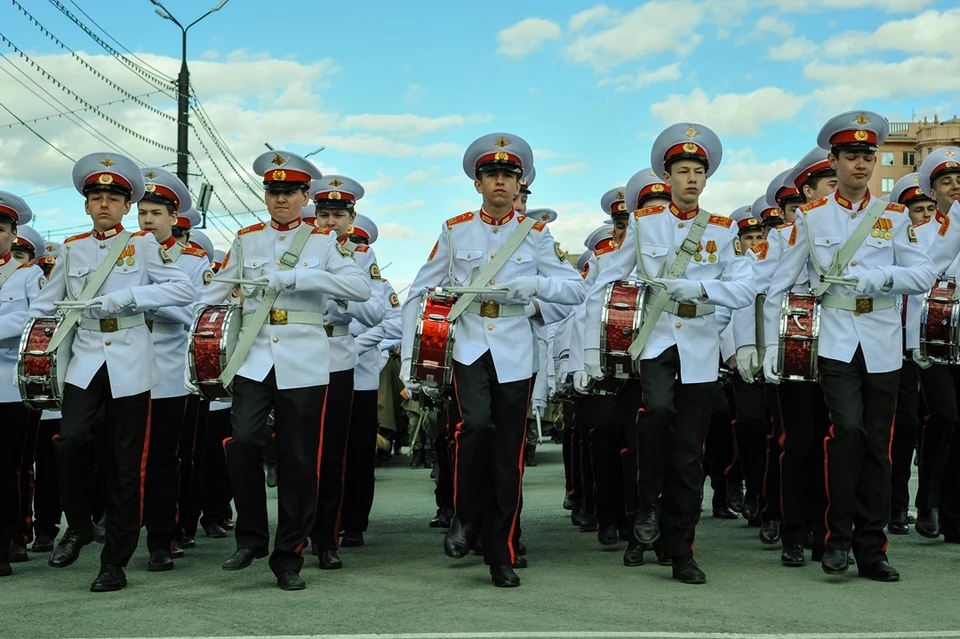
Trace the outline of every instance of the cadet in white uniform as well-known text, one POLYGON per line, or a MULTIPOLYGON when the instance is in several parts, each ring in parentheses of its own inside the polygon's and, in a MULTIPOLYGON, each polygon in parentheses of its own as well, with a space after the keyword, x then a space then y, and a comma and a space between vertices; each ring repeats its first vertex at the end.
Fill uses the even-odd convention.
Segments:
POLYGON ((96 295, 78 322, 72 348, 72 358, 66 371, 60 434, 55 445, 63 504, 69 528, 49 560, 55 568, 70 565, 95 534, 89 505, 95 482, 94 428, 98 411, 105 406, 107 431, 102 438, 110 450, 95 472, 104 474, 107 493, 106 541, 101 556, 101 572, 90 588, 95 591, 117 590, 126 586, 125 568, 137 545, 142 516, 143 474, 150 424, 150 390, 159 383, 159 373, 144 312, 193 303, 196 289, 150 233, 124 231, 121 221, 132 205, 145 194, 141 169, 129 158, 109 152, 91 154, 78 161, 73 170, 74 185, 85 197, 85 208, 93 223, 93 231, 64 240, 58 267, 29 311, 31 317, 51 317, 57 313, 56 301, 96 295), (102 267, 110 269, 98 291, 84 291, 88 283, 102 267), (118 236, 125 246, 113 257, 118 236), (115 262, 107 265, 108 254, 115 262))
MULTIPOLYGON (((586 344, 598 344, 604 292, 608 283, 625 278, 636 268, 640 277, 662 294, 663 312, 657 317, 646 316, 640 336, 635 342, 643 392, 644 412, 639 416, 640 512, 634 529, 640 543, 653 543, 662 537, 663 553, 673 561, 673 577, 685 583, 705 583, 705 577, 693 557, 693 540, 700 513, 703 447, 711 415, 706 399, 718 378, 720 351, 718 322, 714 307, 743 308, 756 296, 749 266, 740 256, 736 230, 731 219, 700 211, 699 198, 708 178, 716 171, 722 156, 721 142, 711 130, 700 124, 680 123, 670 126, 658 136, 651 153, 652 168, 671 188, 671 205, 637 209, 621 248, 599 259, 600 275, 587 297, 586 344), (662 522, 657 514, 656 499, 662 493, 662 522), (689 234, 702 234, 694 242, 689 234)), ((585 371, 590 377, 601 378, 598 349, 585 349, 585 371)))
POLYGON ((33 214, 24 200, 11 193, 0 191, 0 412, 3 416, 3 427, 0 431, 0 577, 11 576, 10 558, 13 546, 24 544, 22 533, 20 472, 22 457, 30 428, 28 422, 37 422, 40 416, 26 408, 22 401, 18 387, 15 383, 20 341, 29 305, 36 299, 44 279, 41 269, 31 263, 22 264, 14 258, 11 249, 17 239, 18 225, 29 222, 33 214))
POLYGON ((411 395, 418 387, 411 377, 413 340, 420 297, 430 287, 450 285, 491 286, 508 292, 478 295, 457 320, 457 334, 453 352, 455 397, 460 416, 454 437, 454 499, 456 516, 445 539, 445 551, 452 557, 463 557, 468 552, 465 526, 479 517, 482 529, 484 558, 496 586, 512 587, 520 584, 512 566, 518 556, 513 537, 521 491, 521 471, 531 380, 537 365, 528 306, 532 299, 573 305, 583 300, 582 280, 572 266, 557 251, 551 234, 541 222, 533 225, 512 254, 499 257, 507 262, 491 277, 475 281, 525 219, 516 215, 513 204, 524 168, 533 164, 532 149, 518 136, 497 133, 484 136, 473 143, 464 155, 463 168, 483 198, 483 208, 448 219, 433 252, 415 279, 402 312, 403 322, 401 378, 411 395))
POLYGON ((764 308, 766 349, 763 368, 768 381, 776 382, 777 336, 783 293, 795 285, 801 272, 808 270, 813 287, 820 291, 819 367, 821 386, 833 421, 824 444, 828 501, 826 516, 826 550, 820 565, 830 575, 848 571, 847 551, 852 548, 861 574, 879 581, 896 581, 900 574, 887 562, 885 528, 890 514, 890 464, 888 456, 902 357, 902 332, 895 296, 929 290, 936 278, 933 264, 920 248, 903 205, 875 201, 866 187, 876 165, 876 150, 887 138, 888 124, 880 114, 863 111, 853 111, 834 117, 821 129, 817 145, 830 152, 829 162, 837 170, 838 190, 834 195, 803 205, 768 290, 764 308), (821 276, 850 279, 850 285, 821 280, 821 276))
MULTIPOLYGON (((232 437, 225 446, 237 512, 236 553, 222 565, 224 570, 241 570, 268 553, 269 535, 266 493, 262 474, 264 449, 268 435, 267 420, 272 408, 275 414, 275 442, 277 454, 279 514, 276 537, 270 565, 282 590, 300 590, 306 585, 299 573, 304 561, 300 553, 312 528, 316 513, 319 452, 325 433, 324 407, 326 403, 330 356, 323 314, 329 300, 365 301, 372 293, 365 277, 328 231, 301 223, 300 212, 307 201, 310 181, 321 174, 307 159, 281 150, 260 155, 253 164, 254 172, 264 177, 265 201, 272 220, 239 230, 221 272, 224 278, 254 280, 266 286, 244 286, 243 325, 238 350, 250 344, 233 380, 232 437), (257 312, 266 297, 272 305, 266 315, 257 312)), ((200 297, 203 303, 221 303, 231 295, 235 285, 213 280, 200 297)))

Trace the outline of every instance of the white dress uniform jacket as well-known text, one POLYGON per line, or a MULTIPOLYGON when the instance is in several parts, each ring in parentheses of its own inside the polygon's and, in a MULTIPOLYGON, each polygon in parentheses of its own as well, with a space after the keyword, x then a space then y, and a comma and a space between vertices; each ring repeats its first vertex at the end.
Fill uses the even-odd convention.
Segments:
MULTIPOLYGON (((832 262, 834 255, 854 232, 872 202, 870 194, 864 201, 852 203, 837 193, 800 207, 797 219, 769 287, 764 309, 766 350, 776 348, 782 296, 806 268, 811 282, 819 283, 819 277, 811 261, 806 236, 810 232, 817 258, 824 268, 832 262)), ((840 274, 844 278, 856 278, 878 267, 886 268, 892 276, 892 289, 861 296, 850 286, 833 284, 825 293, 847 298, 871 297, 875 300, 893 300, 896 295, 923 293, 931 288, 937 276, 933 263, 917 242, 911 222, 902 205, 890 203, 875 226, 885 233, 869 234, 840 274)), ((843 362, 851 362, 858 347, 862 348, 868 372, 879 373, 898 370, 902 363, 902 322, 898 309, 893 303, 889 307, 858 315, 849 310, 821 307, 818 355, 843 362)))
POLYGON ((372 283, 373 295, 380 297, 380 301, 387 309, 384 320, 373 326, 368 326, 355 318, 350 325, 351 336, 355 339, 358 356, 358 363, 354 371, 354 389, 360 391, 378 390, 379 386, 382 356, 381 355, 380 344, 386 336, 389 325, 386 318, 399 315, 399 303, 392 285, 385 280, 372 283))
MULTIPOLYGON (((411 286, 409 295, 402 308, 403 334, 401 356, 403 360, 411 358, 420 300, 427 289, 438 286, 496 286, 497 282, 507 282, 521 276, 539 276, 541 285, 537 299, 560 304, 580 304, 584 294, 581 275, 557 251, 551 234, 544 223, 536 224, 497 275, 488 282, 474 282, 474 278, 495 256, 524 218, 512 212, 498 223, 483 221, 487 216, 481 212, 468 212, 447 221, 428 261, 420 270, 411 286)), ((472 312, 466 312, 458 318, 453 355, 455 361, 469 365, 490 350, 500 382, 505 383, 531 378, 536 368, 533 331, 530 321, 523 313, 507 317, 488 318, 472 312)), ((495 301, 504 307, 516 306, 502 295, 480 295, 478 301, 495 301)))
MULTIPOLYGON (((641 273, 638 263, 639 258, 650 277, 662 277, 667 273, 690 229, 693 218, 681 219, 672 205, 668 207, 658 206, 634 211, 634 218, 619 249, 601 256, 598 260, 598 279, 587 296, 585 344, 599 344, 603 299, 606 287, 611 282, 627 278, 635 267, 641 273)), ((745 307, 752 303, 756 294, 749 263, 739 255, 737 229, 730 218, 710 216, 696 256, 690 260, 681 278, 700 282, 707 294, 706 303, 733 309, 745 307)), ((720 352, 718 317, 716 313, 690 318, 682 318, 665 311, 659 318, 640 356, 641 360, 654 358, 675 344, 678 348, 681 364, 681 379, 683 383, 703 383, 717 381, 720 352)))
MULTIPOLYGON (((329 382, 330 360, 327 336, 323 324, 323 314, 329 300, 362 301, 369 299, 371 292, 367 277, 327 230, 314 228, 300 255, 295 271, 295 287, 280 293, 274 305, 275 309, 316 314, 313 323, 271 324, 269 320, 264 323, 237 374, 255 381, 261 381, 275 368, 277 387, 281 390, 325 385, 329 382)), ((238 232, 219 275, 225 278, 253 280, 276 271, 279 261, 290 248, 301 222, 299 218, 289 225, 280 225, 274 221, 253 225, 238 232)), ((222 303, 232 292, 234 284, 220 283, 215 278, 200 296, 203 304, 222 303)), ((246 298, 243 305, 243 317, 251 316, 259 306, 262 295, 250 287, 244 287, 246 298)))
POLYGON ((8 254, 6 259, 0 257, 0 270, 6 268, 14 268, 0 287, 0 403, 12 403, 22 401, 18 386, 15 380, 19 355, 19 347, 30 304, 36 299, 45 280, 42 270, 34 264, 16 266, 14 258, 8 254))
POLYGON ((341 245, 350 254, 360 270, 366 274, 372 293, 369 299, 363 302, 348 302, 346 308, 332 299, 327 304, 324 323, 337 332, 344 331, 339 335, 329 336, 330 356, 330 373, 354 369, 358 363, 358 352, 354 338, 350 333, 349 327, 354 318, 366 326, 375 326, 383 319, 385 312, 384 300, 382 294, 378 294, 381 279, 374 251, 367 245, 358 245, 348 242, 341 245))
MULTIPOLYGON (((922 249, 933 261, 935 270, 938 274, 956 279, 960 266, 960 204, 955 204, 948 215, 944 216, 938 213, 936 217, 914 226, 916 238, 922 249)), ((920 347, 920 323, 924 295, 912 295, 904 297, 907 305, 906 320, 906 350, 914 350, 920 347)))
MULTIPOLYGON (((136 395, 150 390, 159 382, 159 372, 147 325, 141 324, 113 332, 104 332, 77 327, 72 349, 72 357, 65 378, 66 383, 85 389, 102 365, 106 363, 113 398, 136 395)), ((114 265, 97 296, 130 289, 135 303, 114 317, 97 308, 85 310, 82 318, 129 317, 168 306, 183 306, 193 303, 196 293, 194 285, 164 252, 152 234, 139 231, 132 236, 121 254, 122 258, 114 265)), ((95 231, 69 238, 62 244, 55 269, 28 312, 31 317, 54 317, 58 311, 54 303, 66 299, 74 299, 80 295, 86 282, 96 272, 122 228, 109 230, 109 237, 95 231)))

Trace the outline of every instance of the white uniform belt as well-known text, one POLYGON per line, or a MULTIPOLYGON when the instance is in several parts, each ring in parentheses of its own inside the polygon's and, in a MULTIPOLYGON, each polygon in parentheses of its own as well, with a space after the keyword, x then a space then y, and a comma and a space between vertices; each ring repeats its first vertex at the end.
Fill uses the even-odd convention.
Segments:
POLYGON ((0 340, 0 349, 7 348, 11 348, 18 349, 20 344, 21 338, 7 338, 9 339, 0 340))
POLYGON ((90 318, 81 318, 78 324, 78 327, 85 330, 108 333, 131 328, 145 324, 145 316, 141 313, 132 316, 114 317, 96 319, 90 318))
MULTIPOLYGON (((295 311, 273 308, 270 312, 266 324, 275 325, 300 324, 301 325, 324 326, 323 313, 306 311, 295 311)), ((247 327, 252 319, 253 314, 243 315, 242 326, 247 327)))
POLYGON ((477 314, 483 317, 490 318, 516 317, 525 315, 525 307, 522 305, 502 305, 494 301, 484 301, 474 300, 467 308, 465 312, 477 314))
POLYGON ((186 329, 182 323, 163 322, 151 320, 146 320, 148 328, 152 333, 161 334, 174 334, 182 332, 186 329))
POLYGON ((820 302, 823 307, 852 311, 859 315, 889 308, 895 306, 895 298, 891 296, 878 298, 863 297, 859 298, 844 297, 830 294, 825 294, 820 298, 820 302))
POLYGON ((704 316, 715 313, 715 306, 710 304, 682 303, 670 300, 665 307, 664 311, 677 316, 685 318, 690 318, 704 316))

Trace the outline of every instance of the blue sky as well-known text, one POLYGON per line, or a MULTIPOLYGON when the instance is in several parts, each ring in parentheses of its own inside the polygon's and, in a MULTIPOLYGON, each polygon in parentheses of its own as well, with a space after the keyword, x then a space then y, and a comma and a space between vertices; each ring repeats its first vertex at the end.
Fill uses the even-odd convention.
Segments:
MULTIPOLYGON (((282 6, 249 0, 233 0, 190 31, 189 56, 193 85, 210 120, 246 171, 265 142, 303 152, 327 146, 315 159, 324 171, 349 174, 368 188, 358 208, 382 226, 377 251, 386 276, 401 284, 409 281, 428 254, 443 220, 480 204, 461 167, 462 150, 480 134, 502 130, 523 136, 535 149, 537 173, 530 205, 555 207, 562 216, 552 227, 565 249, 578 253, 583 238, 602 222, 599 196, 649 164, 649 146, 658 132, 673 121, 694 120, 716 129, 724 143, 724 161, 705 192, 705 206, 721 214, 755 200, 770 179, 808 151, 823 120, 847 108, 874 109, 894 121, 955 114, 960 97, 959 8, 948 0, 763 0, 624 2, 535 1, 511 5, 466 2, 359 0, 336 4, 290 0, 282 6)), ((131 100, 100 107, 102 114, 151 139, 154 145, 135 138, 88 110, 77 124, 56 113, 84 107, 0 41, 0 102, 24 120, 54 115, 29 125, 72 158, 108 148, 89 128, 147 164, 173 163, 177 132, 173 122, 131 100), (40 93, 36 82, 61 101, 46 104, 6 73, 40 93)), ((121 89, 104 82, 41 31, 14 4, 0 4, 0 33, 53 77, 90 104, 100 105, 132 95, 169 116, 176 113, 173 101, 112 57, 48 0, 19 0, 41 25, 121 89)), ((25 195, 36 213, 35 228, 55 238, 83 230, 86 222, 78 195, 69 187, 71 163, 19 124, 0 129, 0 188, 25 195)), ((145 63, 174 78, 179 67, 179 29, 157 16, 148 0, 58 1, 108 43, 112 36, 145 63)), ((210 234, 219 246, 233 229, 255 220, 245 209, 262 210, 252 176, 237 176, 195 118, 197 136, 190 139, 196 166, 217 189, 210 234)), ((208 7, 205 3, 165 0, 164 5, 183 22, 193 21, 208 7)), ((0 127, 16 120, 0 108, 0 127)))

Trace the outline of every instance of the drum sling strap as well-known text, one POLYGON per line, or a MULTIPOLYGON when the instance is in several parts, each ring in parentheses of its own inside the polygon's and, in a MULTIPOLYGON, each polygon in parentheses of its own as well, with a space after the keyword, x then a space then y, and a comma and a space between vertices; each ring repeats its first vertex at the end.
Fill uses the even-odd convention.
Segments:
POLYGON ((20 268, 21 264, 15 259, 11 257, 10 261, 0 268, 0 286, 1 288, 13 273, 20 268))
POLYGON ((852 258, 885 210, 888 203, 878 199, 868 210, 861 222, 835 255, 830 265, 824 270, 817 259, 814 251, 813 240, 809 225, 805 225, 806 239, 812 262, 816 271, 821 278, 820 286, 814 292, 815 297, 819 299, 831 285, 831 283, 822 281, 823 275, 839 276, 852 258))
MULTIPOLYGON (((694 220, 692 226, 680 248, 679 252, 670 268, 665 276, 666 279, 676 279, 682 275, 692 257, 697 251, 701 239, 709 221, 710 213, 701 209, 694 220)), ((640 330, 628 349, 629 354, 634 361, 640 356, 661 315, 671 299, 665 289, 660 289, 649 308, 640 330)), ((637 258, 638 264, 642 264, 642 256, 637 246, 637 258)), ((639 235, 639 227, 635 230, 639 235)))
MULTIPOLYGON (((90 300, 98 293, 127 244, 132 235, 131 231, 124 230, 117 235, 110 248, 100 265, 85 285, 77 299, 80 302, 85 302, 90 300)), ((53 336, 46 349, 45 353, 52 353, 75 328, 79 322, 85 310, 84 308, 72 308, 67 311, 63 320, 59 323, 53 336)), ((68 277, 68 272, 63 277, 68 277)))
MULTIPOLYGON (((485 282, 491 280, 511 258, 538 220, 531 217, 526 217, 513 232, 506 242, 497 253, 497 254, 473 280, 477 282, 485 282)), ((451 323, 461 315, 479 295, 478 293, 467 293, 457 299, 447 317, 447 321, 451 323)))
MULTIPOLYGON (((244 361, 267 318, 279 294, 275 289, 266 288, 259 305, 248 324, 241 329, 240 337, 235 349, 219 379, 224 388, 229 388, 233 379, 244 361)), ((302 223, 293 239, 289 250, 281 257, 277 270, 284 271, 293 268, 297 263, 314 227, 306 223, 302 223)))

